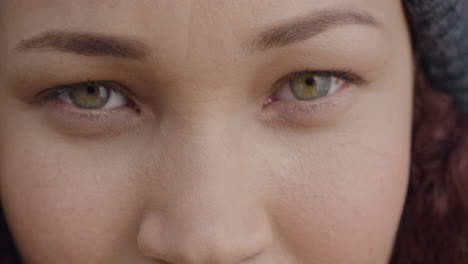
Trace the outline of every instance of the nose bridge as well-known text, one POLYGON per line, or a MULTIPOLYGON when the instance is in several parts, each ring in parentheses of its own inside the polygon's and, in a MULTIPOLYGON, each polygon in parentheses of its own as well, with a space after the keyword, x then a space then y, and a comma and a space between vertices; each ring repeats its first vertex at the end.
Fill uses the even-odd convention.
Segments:
POLYGON ((170 156, 181 165, 174 173, 179 177, 188 177, 194 179, 210 178, 211 181, 222 180, 223 182, 239 179, 239 177, 232 177, 249 166, 245 155, 240 155, 248 149, 248 137, 244 136, 245 131, 241 128, 246 126, 241 119, 237 115, 225 110, 217 108, 214 106, 199 112, 197 117, 191 119, 184 117, 172 122, 171 126, 166 133, 172 137, 165 146, 170 156))
POLYGON ((165 164, 171 168, 167 171, 172 175, 165 175, 174 178, 164 191, 170 199, 163 206, 164 217, 145 217, 139 231, 139 249, 146 255, 172 263, 199 264, 206 263, 241 263, 262 252, 271 241, 270 225, 256 194, 252 192, 250 179, 254 177, 254 172, 243 152, 246 142, 242 142, 241 129, 233 122, 229 122, 215 115, 201 122, 178 122, 178 133, 170 135, 178 138, 178 140, 168 140, 167 155, 171 155, 173 164, 165 164))

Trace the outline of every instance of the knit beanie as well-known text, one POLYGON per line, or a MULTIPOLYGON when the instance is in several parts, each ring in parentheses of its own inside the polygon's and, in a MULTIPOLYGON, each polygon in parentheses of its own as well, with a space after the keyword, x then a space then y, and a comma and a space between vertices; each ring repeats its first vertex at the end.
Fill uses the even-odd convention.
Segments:
POLYGON ((429 80, 434 88, 452 96, 456 108, 462 112, 468 113, 468 0, 403 0, 412 34, 414 46, 429 80))

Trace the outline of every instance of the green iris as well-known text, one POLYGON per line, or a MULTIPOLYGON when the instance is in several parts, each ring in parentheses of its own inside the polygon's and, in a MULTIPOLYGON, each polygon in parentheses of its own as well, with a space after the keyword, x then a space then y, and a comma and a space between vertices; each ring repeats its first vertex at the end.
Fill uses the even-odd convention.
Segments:
POLYGON ((321 76, 315 73, 301 73, 296 76, 292 77, 289 81, 290 86, 292 92, 297 99, 302 100, 310 100, 319 98, 324 96, 328 93, 331 88, 331 78, 326 76, 321 76))
POLYGON ((80 108, 87 109, 97 109, 101 108, 106 104, 109 99, 111 92, 110 88, 100 85, 96 83, 88 82, 90 83, 85 83, 78 86, 71 91, 70 90, 69 96, 71 100, 74 105, 80 108))

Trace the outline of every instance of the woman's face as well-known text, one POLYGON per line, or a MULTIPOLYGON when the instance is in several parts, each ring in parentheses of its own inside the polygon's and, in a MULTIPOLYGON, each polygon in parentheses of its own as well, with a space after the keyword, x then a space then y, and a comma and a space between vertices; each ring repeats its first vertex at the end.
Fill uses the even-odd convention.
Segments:
POLYGON ((18 248, 26 263, 127 263, 218 264, 308 263, 387 263, 404 202, 409 166, 413 74, 409 39, 400 0, 387 0, 183 1, 144 0, 139 1, 3 0, 0 5, 0 196, 3 209, 18 248))

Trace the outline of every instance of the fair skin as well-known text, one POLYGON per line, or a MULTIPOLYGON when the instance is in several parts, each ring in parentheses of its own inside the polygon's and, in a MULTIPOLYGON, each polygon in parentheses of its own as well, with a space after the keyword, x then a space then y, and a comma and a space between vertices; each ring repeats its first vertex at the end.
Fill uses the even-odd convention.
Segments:
POLYGON ((190 1, 141 0, 135 1, 7 0, 0 3, 0 182, 0 201, 21 256, 27 264, 74 263, 171 263, 175 264, 346 263, 372 264, 388 262, 404 202, 409 164, 413 79, 410 42, 400 0, 386 0, 190 1), (108 108, 83 109, 63 97, 37 101, 38 94, 50 88, 89 81, 113 81, 132 92, 126 95, 132 103, 108 108), (305 71, 344 71, 354 78, 327 77, 341 86, 337 91, 316 99, 300 100, 291 96, 288 75, 305 71), (280 25, 293 25, 287 32, 293 32, 301 18, 310 32, 292 41, 261 42, 258 36, 280 25), (107 49, 100 41, 98 47, 89 44, 89 39, 120 41, 121 49, 107 49), (46 32, 53 32, 54 37, 44 38, 46 32), (281 96, 269 101, 277 91, 281 96))

